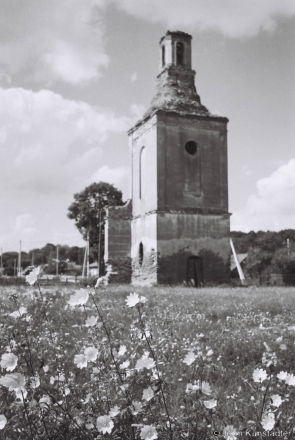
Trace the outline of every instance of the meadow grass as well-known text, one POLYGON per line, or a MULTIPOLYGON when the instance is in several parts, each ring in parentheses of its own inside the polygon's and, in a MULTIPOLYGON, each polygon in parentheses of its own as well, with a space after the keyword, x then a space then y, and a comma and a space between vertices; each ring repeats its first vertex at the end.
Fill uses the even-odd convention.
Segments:
POLYGON ((295 289, 282 287, 248 288, 230 288, 140 287, 108 285, 95 290, 89 289, 78 290, 78 294, 87 295, 87 302, 70 306, 69 301, 77 291, 76 286, 3 288, 1 290, 1 346, 0 427, 3 420, 0 439, 102 439, 184 439, 197 440, 213 438, 232 440, 236 438, 255 438, 268 435, 289 439, 295 438, 294 418, 295 392, 295 289), (15 372, 23 376, 26 385, 9 388, 11 377, 15 372), (131 292, 138 293, 138 300, 130 301, 126 304, 131 292), (26 312, 11 317, 21 307, 26 307, 26 312), (89 317, 96 323, 87 326, 89 317))

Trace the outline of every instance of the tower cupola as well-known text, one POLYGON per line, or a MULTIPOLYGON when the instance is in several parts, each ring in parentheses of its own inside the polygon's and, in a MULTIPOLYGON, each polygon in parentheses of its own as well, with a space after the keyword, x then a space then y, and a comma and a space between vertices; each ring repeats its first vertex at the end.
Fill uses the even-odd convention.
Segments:
POLYGON ((160 71, 171 65, 175 66, 181 69, 191 70, 191 44, 192 36, 186 33, 179 31, 173 32, 167 31, 166 35, 160 39, 160 71))
POLYGON ((159 45, 159 73, 157 77, 157 90, 149 108, 144 117, 149 115, 158 110, 163 110, 183 113, 188 114, 209 115, 208 109, 201 104, 200 96, 197 93, 195 85, 195 77, 196 73, 192 68, 192 57, 191 44, 192 36, 184 32, 178 31, 167 31, 166 35, 161 38, 159 45))

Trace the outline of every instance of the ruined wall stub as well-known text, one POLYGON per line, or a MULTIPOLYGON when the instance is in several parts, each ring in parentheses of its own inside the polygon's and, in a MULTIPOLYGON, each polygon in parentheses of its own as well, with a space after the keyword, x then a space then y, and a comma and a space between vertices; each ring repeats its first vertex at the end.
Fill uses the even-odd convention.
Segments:
POLYGON ((110 207, 106 209, 105 226, 105 245, 104 260, 108 270, 108 282, 121 283, 131 283, 131 229, 132 207, 132 202, 130 199, 124 206, 110 207))

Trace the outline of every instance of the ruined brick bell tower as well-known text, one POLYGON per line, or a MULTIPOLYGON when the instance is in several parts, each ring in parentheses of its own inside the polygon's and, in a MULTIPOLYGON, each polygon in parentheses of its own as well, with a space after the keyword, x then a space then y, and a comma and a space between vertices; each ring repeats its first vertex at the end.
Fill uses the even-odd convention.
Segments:
POLYGON ((230 277, 230 245, 229 238, 230 230, 228 206, 227 157, 227 118, 213 115, 202 104, 195 87, 195 72, 191 66, 191 36, 183 32, 168 32, 160 41, 160 70, 157 80, 157 92, 146 114, 129 132, 132 169, 132 183, 131 249, 132 282, 136 284, 153 283, 163 283, 174 284, 192 280, 196 285, 228 282, 230 277))

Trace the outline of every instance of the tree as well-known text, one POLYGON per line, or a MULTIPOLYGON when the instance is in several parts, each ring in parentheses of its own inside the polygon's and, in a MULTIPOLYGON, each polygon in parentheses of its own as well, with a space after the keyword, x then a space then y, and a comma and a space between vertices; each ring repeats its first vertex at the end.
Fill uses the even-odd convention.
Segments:
POLYGON ((250 247, 248 251, 248 254, 246 262, 246 269, 250 276, 251 277, 258 277, 260 278, 263 273, 269 268, 270 264, 271 263, 273 254, 262 249, 257 247, 250 247))
POLYGON ((100 222, 100 213, 103 218, 103 209, 107 206, 120 206, 124 204, 122 197, 122 192, 117 189, 111 184, 104 182, 97 183, 94 183, 87 187, 82 191, 80 193, 74 194, 74 202, 68 207, 68 218, 75 220, 75 224, 85 241, 89 232, 89 237, 90 245, 97 248, 99 241, 99 231, 101 226, 103 232, 103 226, 100 222))

